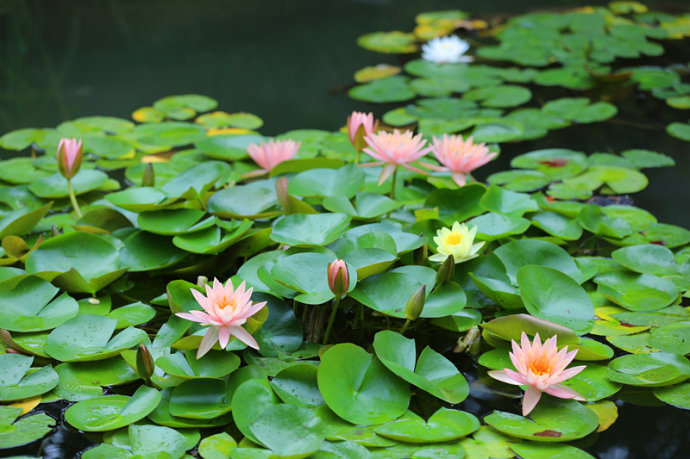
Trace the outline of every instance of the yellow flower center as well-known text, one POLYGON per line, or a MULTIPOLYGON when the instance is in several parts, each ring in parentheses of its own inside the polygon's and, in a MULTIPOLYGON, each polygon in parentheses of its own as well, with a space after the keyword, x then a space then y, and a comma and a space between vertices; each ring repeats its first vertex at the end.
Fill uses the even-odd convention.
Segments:
POLYGON ((544 375, 546 374, 550 374, 552 370, 550 363, 545 357, 539 357, 529 362, 529 370, 534 374, 538 376, 544 375))
POLYGON ((457 245, 461 242, 463 237, 461 233, 452 232, 445 237, 445 241, 444 241, 446 245, 457 245))
POLYGON ((228 299, 224 297, 220 301, 217 306, 221 309, 226 309, 224 308, 228 307, 233 310, 236 308, 236 299, 232 297, 229 301, 228 299))

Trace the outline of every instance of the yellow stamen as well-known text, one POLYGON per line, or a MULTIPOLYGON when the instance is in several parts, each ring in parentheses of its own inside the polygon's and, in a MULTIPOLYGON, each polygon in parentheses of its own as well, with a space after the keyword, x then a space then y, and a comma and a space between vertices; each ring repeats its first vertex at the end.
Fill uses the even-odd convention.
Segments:
POLYGON ((457 245, 461 242, 463 237, 460 233, 453 232, 449 234, 448 234, 445 239, 445 244, 450 245, 457 245))

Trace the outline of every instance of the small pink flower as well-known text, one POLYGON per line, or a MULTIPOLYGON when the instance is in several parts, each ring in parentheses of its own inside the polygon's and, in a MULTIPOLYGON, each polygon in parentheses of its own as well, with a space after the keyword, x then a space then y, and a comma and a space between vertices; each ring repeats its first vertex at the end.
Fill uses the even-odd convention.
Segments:
POLYGON ((472 136, 463 141, 462 136, 450 135, 452 136, 444 135, 442 139, 433 138, 433 143, 432 150, 435 156, 444 167, 426 164, 424 166, 440 171, 450 171, 453 180, 459 186, 465 185, 466 181, 465 173, 466 174, 487 163, 495 157, 498 153, 489 153, 489 150, 484 143, 479 144, 473 143, 472 136))
POLYGON ((251 144, 246 148, 250 156, 262 169, 248 175, 260 175, 268 172, 281 162, 292 159, 299 149, 301 142, 287 139, 289 140, 271 140, 267 143, 262 141, 260 145, 251 144))
POLYGON ((366 145, 363 138, 376 132, 378 126, 378 122, 374 123, 374 117, 372 113, 366 113, 353 111, 351 115, 348 118, 347 122, 349 139, 354 147, 360 152, 366 145))
POLYGON ((251 334, 241 327, 251 317, 265 306, 267 302, 253 303, 250 298, 254 288, 245 289, 245 282, 242 282, 235 290, 230 278, 224 286, 214 277, 213 288, 206 284, 206 297, 195 289, 191 289, 192 294, 205 311, 196 310, 175 314, 179 317, 210 326, 202 340, 197 353, 197 358, 201 357, 209 351, 217 340, 223 350, 227 345, 231 335, 253 348, 258 349, 258 344, 251 334))
POLYGON ((66 178, 70 179, 76 175, 80 168, 83 156, 83 149, 82 140, 63 138, 59 142, 57 150, 57 162, 60 173, 66 178))
POLYGON ((328 264, 328 283, 330 289, 337 298, 341 297, 347 293, 349 286, 349 274, 346 262, 341 259, 338 259, 328 264))
POLYGON ((427 141, 422 138, 422 134, 413 137, 413 133, 409 130, 401 133, 397 128, 392 133, 381 131, 375 134, 366 135, 365 139, 369 147, 363 151, 379 161, 362 165, 367 166, 384 165, 378 184, 381 185, 395 170, 397 166, 401 165, 409 170, 423 174, 427 173, 417 168, 408 165, 425 155, 431 151, 431 147, 423 148, 427 141))
POLYGON ((571 363, 577 353, 577 349, 568 353, 567 345, 558 352, 557 347, 557 336, 553 336, 542 345, 539 335, 536 334, 532 344, 529 340, 524 331, 521 336, 521 347, 513 339, 510 358, 517 371, 506 369, 488 372, 489 376, 509 384, 530 386, 526 389, 522 405, 522 415, 527 416, 533 409, 540 399, 542 391, 556 397, 567 399, 586 400, 575 391, 559 384, 580 372, 587 366, 578 366, 566 369, 567 365, 571 363))

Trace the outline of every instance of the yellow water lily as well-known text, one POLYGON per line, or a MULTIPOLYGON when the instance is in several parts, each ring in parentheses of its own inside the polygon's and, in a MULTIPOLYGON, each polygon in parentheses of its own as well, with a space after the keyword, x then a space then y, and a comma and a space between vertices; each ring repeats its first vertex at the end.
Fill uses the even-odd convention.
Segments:
POLYGON ((451 254, 456 264, 472 259, 478 256, 478 251, 486 242, 473 243, 477 231, 477 227, 470 228, 464 223, 454 222, 451 228, 443 228, 437 231, 437 235, 433 239, 437 246, 437 253, 429 257, 430 261, 442 262, 451 254))

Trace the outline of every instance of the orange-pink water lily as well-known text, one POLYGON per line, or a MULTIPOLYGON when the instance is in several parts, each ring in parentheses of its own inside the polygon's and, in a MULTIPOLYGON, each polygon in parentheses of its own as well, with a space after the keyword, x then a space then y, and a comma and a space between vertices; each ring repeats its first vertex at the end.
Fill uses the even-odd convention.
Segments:
POLYGON ((347 122, 348 134, 350 141, 357 151, 361 151, 366 145, 364 138, 376 132, 378 126, 378 122, 375 122, 373 113, 366 113, 354 111, 348 118, 347 122))
POLYGON ((260 170, 247 174, 249 176, 262 175, 272 170, 279 163, 292 159, 296 154, 299 149, 301 142, 289 139, 285 140, 271 140, 267 142, 261 142, 259 145, 251 144, 246 148, 250 156, 261 168, 260 170))
POLYGON ((425 166, 438 171, 450 171, 452 179, 459 186, 463 186, 466 182, 466 174, 491 161, 498 153, 490 153, 488 147, 483 143, 478 144, 473 142, 473 138, 469 137, 466 139, 459 135, 453 135, 449 136, 445 134, 441 139, 433 137, 432 151, 437 159, 442 165, 442 167, 428 164, 424 164, 425 166))
POLYGON ((247 319, 263 308, 267 302, 253 303, 251 299, 253 288, 246 289, 244 281, 235 289, 230 278, 224 285, 214 278, 213 287, 206 285, 206 296, 195 289, 190 289, 193 295, 204 310, 192 310, 188 312, 176 313, 178 317, 197 322, 203 325, 210 325, 202 340, 197 353, 197 358, 201 357, 209 351, 217 341, 223 349, 227 346, 231 335, 255 349, 259 348, 256 341, 249 332, 241 326, 246 323, 247 319))
POLYGON ((531 344, 528 337, 523 331, 520 346, 513 340, 510 358, 517 372, 508 368, 487 372, 491 377, 508 384, 528 386, 524 395, 522 405, 522 413, 525 417, 532 411, 540 399, 543 392, 559 398, 585 400, 580 394, 560 383, 576 375, 586 368, 585 366, 578 366, 566 369, 577 354, 577 349, 569 352, 567 346, 558 351, 557 346, 557 336, 553 336, 542 344, 538 332, 535 336, 534 340, 531 344))
POLYGON ((425 172, 410 165, 413 162, 425 155, 431 151, 430 147, 425 148, 426 140, 422 139, 422 133, 415 136, 409 130, 402 132, 396 128, 392 133, 384 131, 380 131, 375 134, 370 134, 365 137, 368 147, 363 150, 378 161, 372 163, 364 164, 364 166, 384 165, 383 169, 379 178, 378 184, 380 185, 395 171, 398 166, 402 166, 410 170, 418 173, 425 174, 425 172))
POLYGON ((57 150, 57 162, 59 171, 64 177, 69 179, 75 176, 79 170, 82 162, 83 154, 83 147, 81 139, 62 138, 59 142, 57 150))

